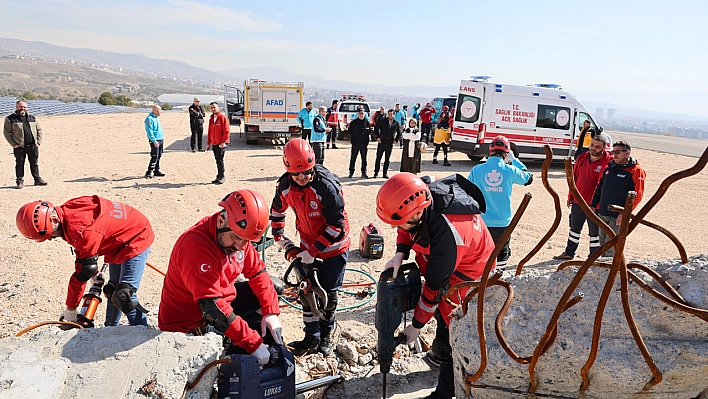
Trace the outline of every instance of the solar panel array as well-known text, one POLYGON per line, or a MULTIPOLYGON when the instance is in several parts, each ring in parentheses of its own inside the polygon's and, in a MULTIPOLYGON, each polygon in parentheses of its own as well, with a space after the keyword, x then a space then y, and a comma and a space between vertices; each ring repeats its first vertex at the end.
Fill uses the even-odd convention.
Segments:
MULTIPOLYGON (((33 115, 40 116, 68 115, 77 114, 105 114, 116 113, 137 112, 148 113, 152 110, 148 108, 136 108, 123 106, 103 105, 96 103, 80 103, 76 102, 66 103, 56 100, 26 100, 29 113, 33 115)), ((5 116, 14 112, 16 109, 15 105, 18 100, 14 97, 0 97, 0 116, 5 116)))

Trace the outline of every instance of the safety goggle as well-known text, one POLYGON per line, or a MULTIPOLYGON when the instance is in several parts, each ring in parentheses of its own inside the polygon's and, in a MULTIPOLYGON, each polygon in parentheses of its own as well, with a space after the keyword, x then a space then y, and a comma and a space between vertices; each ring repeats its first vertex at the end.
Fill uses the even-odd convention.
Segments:
POLYGON ((314 174, 314 169, 312 168, 310 169, 305 171, 293 173, 290 173, 290 176, 295 177, 297 177, 302 174, 302 175, 307 176, 314 174))

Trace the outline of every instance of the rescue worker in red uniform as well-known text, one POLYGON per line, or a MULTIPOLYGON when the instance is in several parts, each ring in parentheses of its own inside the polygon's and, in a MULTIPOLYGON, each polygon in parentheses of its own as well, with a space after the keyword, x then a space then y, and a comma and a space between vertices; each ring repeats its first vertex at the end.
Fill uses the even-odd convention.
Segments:
MULTIPOLYGON (((403 172, 395 175, 381 186, 376 199, 377 215, 385 223, 397 228, 396 253, 386 264, 386 268, 394 268, 394 278, 402 262, 408 258, 411 250, 415 251, 415 260, 425 280, 421 297, 415 309, 412 323, 403 330, 409 344, 415 342, 422 328, 435 316, 437 323, 437 329, 432 351, 440 363, 440 367, 437 388, 427 399, 451 398, 455 395, 451 346, 449 340, 449 316, 453 309, 441 299, 450 287, 461 282, 479 279, 494 248, 494 242, 480 215, 486 208, 484 197, 479 188, 460 175, 455 175, 433 182, 426 176, 422 179, 414 174, 403 172)), ((459 291, 463 299, 468 290, 459 291)))
POLYGON ((22 235, 37 242, 41 242, 60 237, 72 246, 76 256, 75 271, 70 278, 65 308, 59 320, 75 322, 77 318, 77 308, 81 301, 87 282, 98 273, 98 257, 103 256, 105 262, 109 264, 109 279, 104 288, 104 293, 108 299, 105 326, 114 326, 118 324, 122 313, 126 314, 130 325, 147 325, 144 308, 140 306, 136 295, 154 237, 153 230, 147 218, 137 210, 123 203, 102 198, 94 195, 74 198, 61 205, 56 207, 47 201, 36 201, 26 204, 20 208, 16 216, 16 224, 22 235))
POLYGON ((426 144, 429 144, 429 140, 433 138, 432 125, 432 120, 435 114, 435 109, 429 101, 419 113, 421 122, 421 133, 424 140, 426 144))
POLYGON ((170 256, 169 267, 164 281, 158 317, 158 325, 161 330, 202 335, 208 332, 217 332, 229 338, 231 344, 227 349, 227 354, 247 352, 255 356, 260 365, 265 365, 270 357, 266 341, 282 344, 277 293, 261 259, 251 241, 258 241, 265 232, 268 221, 268 210, 266 200, 254 190, 242 189, 228 194, 219 204, 223 209, 219 212, 204 218, 181 235, 177 241, 170 256), (246 277, 249 281, 235 283, 239 275, 246 277))
POLYGON ((287 172, 279 178, 271 209, 271 225, 275 241, 284 252, 288 262, 300 257, 301 264, 312 265, 317 257, 323 261, 318 267, 319 282, 327 296, 327 306, 323 309, 317 309, 323 314, 322 319, 316 316, 304 298, 299 298, 303 308, 303 316, 305 336, 303 340, 290 343, 294 355, 298 356, 318 350, 326 356, 331 354, 333 344, 331 334, 335 324, 335 311, 338 299, 337 293, 342 284, 350 245, 348 217, 344 209, 345 203, 339 178, 322 165, 316 164, 314 151, 307 141, 300 139, 292 139, 284 147, 283 161, 287 172), (285 211, 291 207, 296 217, 296 228, 301 238, 299 248, 285 235, 285 211))

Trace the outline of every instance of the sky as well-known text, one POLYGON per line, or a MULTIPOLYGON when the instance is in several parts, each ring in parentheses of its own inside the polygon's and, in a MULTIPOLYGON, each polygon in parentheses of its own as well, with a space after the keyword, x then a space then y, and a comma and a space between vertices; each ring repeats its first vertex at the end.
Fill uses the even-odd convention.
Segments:
POLYGON ((40 41, 62 46, 126 53, 141 53, 154 58, 174 59, 214 71, 243 67, 269 66, 324 78, 391 86, 404 85, 456 86, 460 79, 475 75, 490 75, 495 82, 527 84, 532 83, 558 83, 578 91, 632 90, 646 93, 675 92, 708 92, 708 23, 708 0, 667 1, 543 1, 502 0, 490 1, 334 1, 171 1, 29 0, 18 2, 1 1, 4 16, 0 35, 16 39, 40 41))

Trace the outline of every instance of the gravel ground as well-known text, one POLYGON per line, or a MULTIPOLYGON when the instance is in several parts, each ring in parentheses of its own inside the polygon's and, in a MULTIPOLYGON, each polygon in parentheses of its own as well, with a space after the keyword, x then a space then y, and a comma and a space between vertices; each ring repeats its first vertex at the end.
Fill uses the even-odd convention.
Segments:
MULTIPOLYGON (((45 187, 26 186, 23 190, 14 190, 14 158, 8 145, 0 157, 0 167, 6 183, 0 187, 0 263, 0 297, 6 302, 0 318, 0 338, 10 336, 29 325, 58 317, 63 308, 67 283, 73 269, 73 256, 68 245, 60 239, 38 244, 19 236, 13 220, 17 210, 23 203, 42 198, 58 205, 73 197, 95 194, 127 203, 143 212, 151 221, 157 237, 148 262, 165 271, 172 246, 181 233, 201 218, 218 210, 218 201, 227 193, 239 188, 253 188, 271 200, 277 177, 284 173, 281 158, 282 146, 262 143, 257 146, 246 145, 237 128, 232 126, 232 143, 225 157, 226 183, 220 186, 209 184, 217 172, 212 153, 190 153, 188 116, 181 113, 165 113, 160 117, 166 137, 162 168, 167 176, 150 180, 143 179, 149 158, 149 150, 143 127, 144 114, 62 116, 40 119, 45 136, 40 155, 40 172, 49 185, 45 187)), ((377 191, 384 179, 359 179, 359 166, 354 179, 348 179, 349 144, 342 142, 339 149, 326 151, 325 166, 341 177, 353 238, 357 239, 362 226, 373 222, 382 230, 386 240, 385 257, 380 260, 364 260, 352 244, 349 267, 371 273, 376 277, 394 251, 395 232, 378 221, 373 207, 377 191)), ((699 216, 705 212, 708 193, 708 180, 705 172, 674 184, 646 219, 664 226, 680 238, 690 256, 706 252, 705 237, 708 233, 708 219, 699 216)), ((553 222, 553 202, 540 181, 540 163, 532 162, 527 165, 537 178, 531 186, 515 188, 513 199, 516 207, 526 191, 534 197, 513 236, 510 265, 514 265, 535 246, 553 222)), ((645 203, 666 176, 694 165, 695 158, 636 149, 633 153, 647 172, 645 203)), ((640 225, 629 238, 626 251, 628 258, 644 260, 676 258, 679 252, 663 235, 640 225)), ((375 343, 374 314, 375 300, 358 309, 339 314, 342 331, 355 324, 365 331, 365 342, 375 343)), ((474 164, 463 154, 450 153, 451 167, 431 164, 431 151, 423 155, 423 173, 442 177, 454 173, 467 175, 474 164)), ((567 209, 562 205, 563 217, 559 230, 526 267, 543 267, 551 257, 563 251, 567 235, 567 209)), ((163 277, 149 268, 144 274, 139 293, 141 302, 150 308, 158 305, 163 277)), ((412 397, 414 390, 433 386, 436 374, 423 364, 413 378, 400 383, 400 397, 412 397)), ((287 340, 301 339, 301 315, 293 309, 284 309, 282 319, 287 340)), ((567 188, 562 165, 553 165, 549 173, 550 184, 560 193, 564 205, 567 188)), ((274 245, 265 251, 270 273, 282 276, 286 263, 274 245)), ((354 373, 364 389, 379 385, 365 376, 379 369, 370 363, 354 373)), ((369 146, 369 176, 373 175, 375 144, 369 146)), ((295 238, 294 217, 290 214, 286 231, 291 238, 295 238)), ((391 168, 399 168, 401 149, 394 149, 391 168)), ((360 274, 347 273, 347 282, 360 282, 360 274)), ((588 250, 586 235, 581 242, 580 254, 588 250)), ((424 334, 431 342, 434 329, 429 326, 424 334)), ((96 318, 102 323, 105 309, 102 305, 96 318)), ((369 397, 366 389, 361 396, 369 397)))

